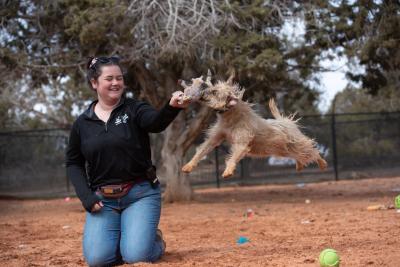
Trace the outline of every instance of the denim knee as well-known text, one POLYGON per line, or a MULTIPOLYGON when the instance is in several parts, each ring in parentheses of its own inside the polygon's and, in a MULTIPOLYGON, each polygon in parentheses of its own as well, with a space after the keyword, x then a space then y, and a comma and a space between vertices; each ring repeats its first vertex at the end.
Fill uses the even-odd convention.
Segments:
POLYGON ((102 257, 90 257, 92 258, 87 257, 86 260, 88 266, 93 267, 97 267, 110 266, 110 264, 106 262, 104 258, 102 257))
POLYGON ((145 262, 149 262, 151 261, 148 256, 150 255, 150 251, 142 250, 137 250, 135 251, 131 251, 123 253, 122 254, 123 261, 126 263, 133 264, 131 263, 145 262))
POLYGON ((112 266, 120 264, 123 264, 122 259, 118 259, 113 256, 94 252, 90 255, 85 255, 85 259, 87 263, 90 267, 101 267, 112 266))

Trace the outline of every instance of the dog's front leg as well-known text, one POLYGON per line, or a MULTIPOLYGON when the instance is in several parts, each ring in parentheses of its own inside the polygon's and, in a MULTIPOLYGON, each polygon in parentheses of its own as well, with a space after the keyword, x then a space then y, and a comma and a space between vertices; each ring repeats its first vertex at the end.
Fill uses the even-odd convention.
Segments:
POLYGON ((233 143, 231 149, 231 156, 227 159, 226 163, 226 167, 222 175, 224 179, 225 178, 232 176, 236 168, 237 163, 250 151, 249 143, 245 143, 241 142, 242 143, 233 143))
POLYGON ((221 134, 215 134, 217 135, 209 136, 199 147, 199 148, 191 160, 186 164, 182 167, 182 171, 188 173, 190 173, 197 165, 199 161, 213 149, 220 144, 221 144, 225 137, 221 134))

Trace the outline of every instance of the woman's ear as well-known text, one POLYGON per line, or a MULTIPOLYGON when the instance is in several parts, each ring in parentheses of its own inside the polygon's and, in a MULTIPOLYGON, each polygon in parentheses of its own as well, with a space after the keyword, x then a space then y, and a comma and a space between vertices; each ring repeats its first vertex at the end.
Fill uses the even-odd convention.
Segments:
POLYGON ((98 83, 96 79, 91 79, 90 82, 93 90, 96 90, 98 85, 98 83))

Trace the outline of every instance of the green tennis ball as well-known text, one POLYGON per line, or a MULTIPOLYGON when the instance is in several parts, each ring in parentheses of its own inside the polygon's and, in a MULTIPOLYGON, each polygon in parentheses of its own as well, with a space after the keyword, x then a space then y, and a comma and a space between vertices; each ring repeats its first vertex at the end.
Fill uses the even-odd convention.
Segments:
POLYGON ((339 256, 335 250, 333 249, 324 249, 320 254, 319 258, 320 266, 323 267, 339 267, 340 260, 339 256))
POLYGON ((395 207, 396 209, 400 209, 400 195, 398 195, 395 199, 395 207))

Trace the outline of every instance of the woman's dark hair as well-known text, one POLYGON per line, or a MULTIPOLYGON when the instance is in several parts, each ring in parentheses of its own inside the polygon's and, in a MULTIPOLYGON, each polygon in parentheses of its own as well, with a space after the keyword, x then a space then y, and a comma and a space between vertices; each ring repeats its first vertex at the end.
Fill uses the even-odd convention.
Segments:
POLYGON ((87 67, 87 80, 91 89, 92 88, 91 81, 93 79, 97 80, 98 78, 101 74, 101 70, 102 66, 116 65, 116 66, 120 67, 120 68, 122 72, 122 68, 119 62, 120 60, 119 58, 115 56, 107 57, 102 56, 100 57, 89 57, 86 67, 87 67))

